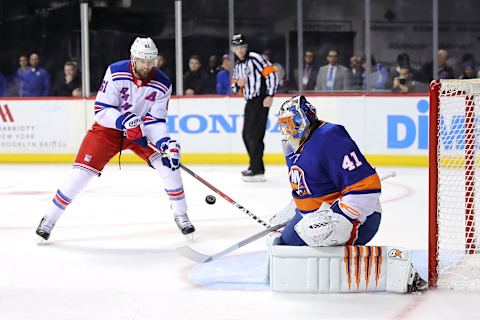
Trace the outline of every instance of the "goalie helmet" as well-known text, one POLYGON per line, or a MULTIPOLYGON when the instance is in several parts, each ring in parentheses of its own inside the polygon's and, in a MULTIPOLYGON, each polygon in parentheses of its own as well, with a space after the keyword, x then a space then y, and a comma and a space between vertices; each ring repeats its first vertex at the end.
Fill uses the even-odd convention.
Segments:
POLYGON ((318 120, 315 107, 307 101, 305 97, 302 95, 300 96, 296 96, 284 102, 281 107, 278 114, 278 122, 282 136, 282 143, 283 151, 286 156, 297 152, 301 145, 306 134, 307 130, 310 125, 318 120))
POLYGON ((157 56, 158 52, 157 48, 155 44, 151 38, 143 38, 137 37, 133 43, 130 50, 131 56, 133 61, 133 58, 138 58, 148 60, 155 60, 157 56))

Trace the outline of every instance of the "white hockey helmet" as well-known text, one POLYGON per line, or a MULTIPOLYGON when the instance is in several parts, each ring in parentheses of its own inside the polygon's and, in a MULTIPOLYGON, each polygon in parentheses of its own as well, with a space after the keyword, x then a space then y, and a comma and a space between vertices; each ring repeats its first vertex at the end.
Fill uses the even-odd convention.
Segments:
POLYGON ((137 37, 133 43, 130 50, 131 56, 133 58, 137 58, 149 60, 153 60, 157 58, 158 50, 154 42, 151 38, 143 38, 137 37))

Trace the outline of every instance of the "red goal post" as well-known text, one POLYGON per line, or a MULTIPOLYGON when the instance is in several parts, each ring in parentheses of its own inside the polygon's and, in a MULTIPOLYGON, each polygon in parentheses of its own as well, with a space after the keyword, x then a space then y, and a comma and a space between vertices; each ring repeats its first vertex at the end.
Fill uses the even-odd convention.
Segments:
POLYGON ((479 219, 476 213, 480 204, 479 199, 478 181, 480 175, 479 162, 479 136, 480 79, 471 80, 434 80, 430 85, 429 173, 429 284, 431 288, 442 287, 457 289, 480 290, 480 261, 477 254, 477 246, 478 236, 475 226, 479 219))

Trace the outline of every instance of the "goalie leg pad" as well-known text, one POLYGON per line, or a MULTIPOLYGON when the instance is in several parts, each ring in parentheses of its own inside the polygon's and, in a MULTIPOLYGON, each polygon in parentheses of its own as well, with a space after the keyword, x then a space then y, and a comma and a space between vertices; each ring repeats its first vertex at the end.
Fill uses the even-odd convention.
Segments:
POLYGON ((274 243, 269 250, 269 271, 270 285, 273 291, 282 292, 327 293, 383 292, 387 291, 399 293, 409 292, 416 275, 415 269, 411 263, 411 251, 397 247, 365 246, 345 246, 323 247, 319 248, 277 245, 274 243))

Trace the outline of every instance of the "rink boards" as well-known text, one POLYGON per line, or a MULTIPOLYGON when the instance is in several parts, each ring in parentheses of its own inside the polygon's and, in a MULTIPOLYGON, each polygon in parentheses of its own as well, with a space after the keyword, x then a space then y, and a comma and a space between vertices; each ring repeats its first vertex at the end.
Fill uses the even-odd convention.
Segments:
MULTIPOLYGON (((362 150, 374 165, 416 166, 428 164, 428 95, 366 95, 346 94, 344 95, 307 95, 308 100, 317 107, 319 118, 344 125, 362 150)), ((71 162, 86 132, 93 122, 93 99, 69 99, 48 98, 44 99, 0 99, 0 162, 71 162)), ((171 136, 181 141, 184 163, 208 163, 239 164, 247 162, 242 136, 244 100, 239 97, 202 96, 188 98, 184 97, 172 98, 169 104, 169 114, 167 122, 171 136)), ((276 121, 276 114, 280 106, 290 96, 276 96, 270 112, 265 139, 265 161, 269 164, 279 164, 284 162, 281 152, 280 134, 276 121)), ((128 153, 122 154, 122 162, 142 162, 136 156, 128 153)))

